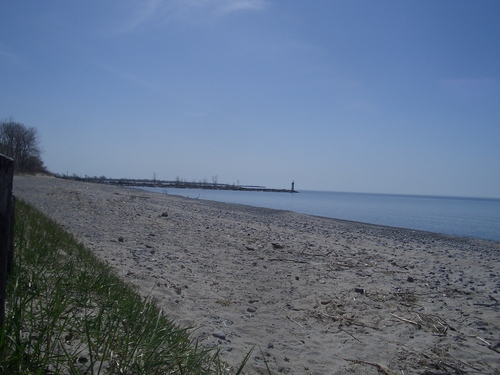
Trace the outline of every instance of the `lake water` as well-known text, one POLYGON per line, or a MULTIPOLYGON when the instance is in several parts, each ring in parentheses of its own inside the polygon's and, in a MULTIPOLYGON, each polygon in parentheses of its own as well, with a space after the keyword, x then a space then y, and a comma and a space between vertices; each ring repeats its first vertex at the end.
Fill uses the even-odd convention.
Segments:
POLYGON ((500 241, 500 199, 490 199, 420 196, 328 192, 312 191, 302 191, 297 194, 285 193, 244 191, 162 188, 142 188, 149 191, 200 199, 293 211, 306 214, 396 227, 413 229, 445 234, 455 235, 500 241))

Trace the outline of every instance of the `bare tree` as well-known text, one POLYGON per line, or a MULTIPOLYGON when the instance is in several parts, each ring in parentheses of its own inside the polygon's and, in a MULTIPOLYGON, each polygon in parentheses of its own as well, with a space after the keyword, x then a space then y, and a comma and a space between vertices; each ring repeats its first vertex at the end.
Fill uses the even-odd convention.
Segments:
POLYGON ((17 171, 22 171, 45 172, 46 170, 41 159, 41 151, 37 129, 33 127, 28 128, 22 124, 10 119, 0 122, 0 153, 4 154, 14 159, 17 171))

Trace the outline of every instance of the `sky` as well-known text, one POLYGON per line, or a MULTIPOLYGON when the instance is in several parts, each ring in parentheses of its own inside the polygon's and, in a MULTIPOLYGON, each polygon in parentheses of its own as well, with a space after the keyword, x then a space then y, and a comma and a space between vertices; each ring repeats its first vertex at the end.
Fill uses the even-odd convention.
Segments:
POLYGON ((0 2, 0 120, 11 119, 38 130, 44 163, 52 173, 126 178, 199 181, 216 179, 221 183, 288 188, 293 180, 297 190, 311 190, 500 198, 500 1, 496 0, 392 0, 84 0, 62 1, 17 0, 0 2))

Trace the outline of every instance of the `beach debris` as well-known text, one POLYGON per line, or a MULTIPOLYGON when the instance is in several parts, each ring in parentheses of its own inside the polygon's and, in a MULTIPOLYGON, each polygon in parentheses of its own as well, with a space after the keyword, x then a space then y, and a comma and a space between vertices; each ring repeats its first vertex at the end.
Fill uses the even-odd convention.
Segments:
POLYGON ((397 373, 391 370, 386 366, 382 364, 370 362, 359 360, 355 360, 351 359, 343 358, 346 362, 347 361, 359 364, 363 364, 371 366, 376 367, 379 373, 382 373, 386 375, 397 375, 397 373))
POLYGON ((124 238, 121 236, 119 237, 118 238, 118 242, 124 242, 124 238))
POLYGON ((268 261, 277 261, 292 262, 297 263, 308 264, 311 262, 307 261, 293 259, 275 258, 269 258, 268 261))
POLYGON ((322 311, 309 311, 308 315, 313 317, 321 321, 323 321, 326 317, 328 322, 330 319, 334 322, 338 321, 345 324, 347 326, 353 325, 367 328, 375 330, 381 330, 374 325, 365 323, 360 321, 353 317, 350 317, 343 315, 345 313, 341 311, 339 315, 333 315, 321 312, 322 311))
POLYGON ((71 329, 67 335, 66 334, 64 338, 67 343, 71 342, 74 336, 73 335, 73 331, 72 333, 71 329))
POLYGON ((495 303, 488 304, 484 303, 474 303, 473 305, 477 306, 494 307, 499 306, 500 304, 500 302, 497 302, 495 303))
POLYGON ((365 290, 362 288, 355 288, 354 290, 356 293, 363 294, 365 293, 365 290))
POLYGON ((500 353, 500 342, 497 342, 493 344, 489 344, 488 347, 490 349, 499 353, 500 353))
POLYGON ((168 217, 168 212, 164 211, 166 212, 164 212, 159 216, 162 217, 168 217))
POLYGON ((408 276, 407 281, 408 282, 414 282, 414 278, 410 276, 408 276))
POLYGON ((490 343, 484 339, 478 336, 476 336, 477 339, 484 343, 489 347, 491 347, 491 343, 490 343))
POLYGON ((360 340, 353 335, 342 328, 342 323, 340 323, 338 328, 339 330, 340 331, 345 333, 351 337, 355 340, 360 343, 363 343, 360 340))
POLYGON ((271 242, 272 247, 275 249, 283 249, 284 247, 284 246, 278 243, 273 242, 272 244, 271 242))
POLYGON ((421 324, 417 322, 404 318, 398 316, 392 313, 390 315, 402 321, 415 325, 420 329, 421 328, 421 324))
POLYGON ((226 340, 226 334, 225 332, 221 330, 218 330, 214 332, 213 331, 212 336, 213 336, 222 340, 226 340))
POLYGON ((122 324, 126 332, 129 332, 133 327, 134 326, 132 321, 129 319, 124 319, 122 322, 122 324))
POLYGON ((286 317, 288 319, 300 327, 304 329, 306 328, 298 322, 289 316, 287 314, 286 317))

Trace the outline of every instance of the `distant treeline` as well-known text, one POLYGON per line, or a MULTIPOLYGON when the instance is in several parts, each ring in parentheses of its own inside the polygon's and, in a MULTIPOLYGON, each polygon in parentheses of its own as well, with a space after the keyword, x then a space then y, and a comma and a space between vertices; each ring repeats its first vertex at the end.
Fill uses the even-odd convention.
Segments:
POLYGON ((14 160, 15 164, 15 173, 48 173, 41 158, 42 150, 37 129, 33 127, 27 127, 23 124, 15 121, 11 119, 0 121, 0 153, 14 160))
POLYGON ((56 174, 55 177, 65 179, 95 183, 107 184, 112 185, 134 187, 145 187, 168 188, 193 189, 222 190, 249 191, 276 192, 297 193, 297 191, 288 189, 272 189, 261 186, 246 185, 228 184, 224 184, 214 181, 210 183, 206 181, 196 182, 189 182, 178 179, 172 181, 151 179, 132 179, 122 178, 118 179, 108 178, 104 176, 98 177, 92 177, 88 176, 82 177, 74 174, 72 175, 66 175, 56 174))

